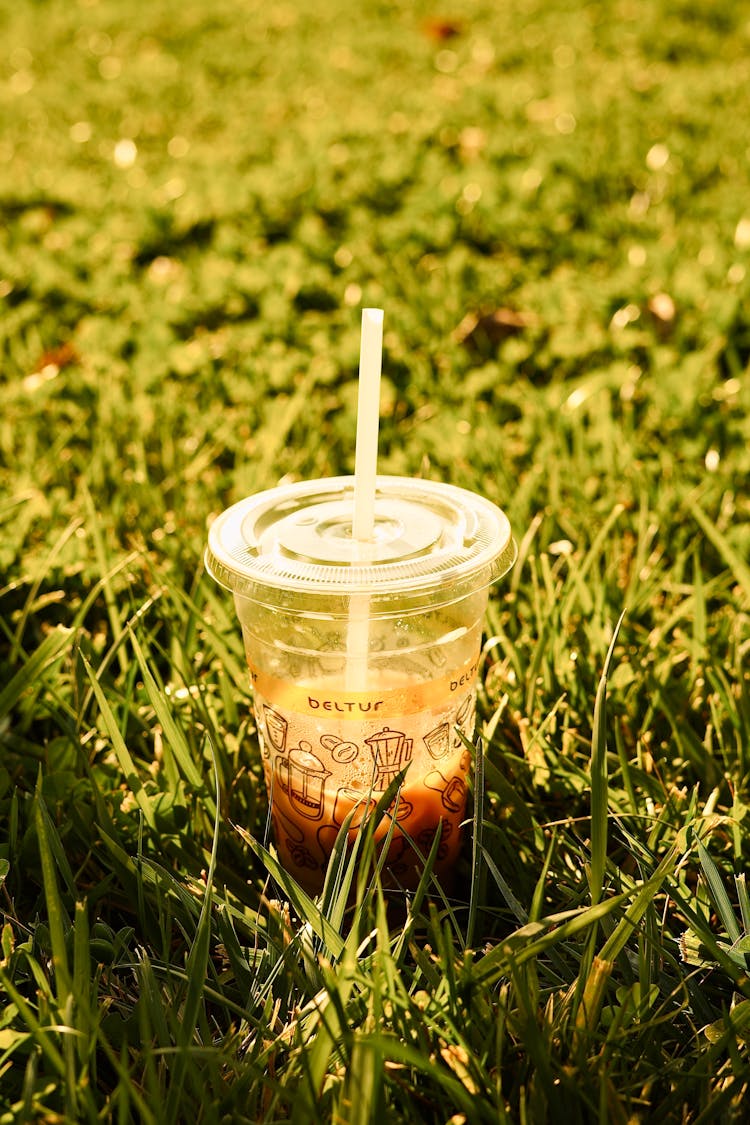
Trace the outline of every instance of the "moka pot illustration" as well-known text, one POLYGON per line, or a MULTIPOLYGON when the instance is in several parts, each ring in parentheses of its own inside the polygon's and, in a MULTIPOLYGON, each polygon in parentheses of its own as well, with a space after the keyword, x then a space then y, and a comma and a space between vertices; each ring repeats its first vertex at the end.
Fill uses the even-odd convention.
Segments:
POLYGON ((373 785, 376 790, 384 790, 410 760, 412 755, 413 739, 407 739, 404 733, 386 728, 364 740, 372 753, 376 767, 373 785))

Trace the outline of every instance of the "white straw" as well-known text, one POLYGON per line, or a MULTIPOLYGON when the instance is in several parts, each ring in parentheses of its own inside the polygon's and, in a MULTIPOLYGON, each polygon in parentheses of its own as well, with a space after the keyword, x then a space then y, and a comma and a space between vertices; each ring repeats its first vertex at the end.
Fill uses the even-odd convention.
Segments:
MULTIPOLYGON (((367 308, 362 314, 355 463, 354 505, 352 531, 353 537, 358 546, 357 561, 367 561, 374 541, 374 512, 379 420, 379 398, 382 355, 383 310, 367 308)), ((348 690, 363 691, 367 689, 367 676, 370 624, 370 598, 368 594, 356 594, 350 600, 347 636, 346 685, 348 690)))
POLYGON ((354 539, 362 543, 372 541, 374 529, 374 508, 379 418, 379 399, 382 358, 383 310, 366 307, 362 314, 356 441, 353 534, 354 539))

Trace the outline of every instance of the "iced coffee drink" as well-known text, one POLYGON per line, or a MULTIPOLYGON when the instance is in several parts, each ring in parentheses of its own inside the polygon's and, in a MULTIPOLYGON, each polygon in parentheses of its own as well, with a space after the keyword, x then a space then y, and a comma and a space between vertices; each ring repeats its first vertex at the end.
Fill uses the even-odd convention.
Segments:
POLYGON ((351 835, 391 785, 395 795, 375 832, 379 840, 389 835, 386 863, 391 882, 413 885, 437 834, 437 876, 451 869, 459 851, 468 789, 475 710, 475 688, 484 616, 490 585, 510 568, 516 553, 505 513, 478 495, 446 484, 395 477, 377 477, 373 541, 365 549, 352 537, 353 479, 347 477, 297 483, 253 496, 225 511, 211 526, 206 564, 214 579, 233 592, 244 639, 276 847, 282 863, 308 891, 320 890, 333 844, 348 816, 351 835))

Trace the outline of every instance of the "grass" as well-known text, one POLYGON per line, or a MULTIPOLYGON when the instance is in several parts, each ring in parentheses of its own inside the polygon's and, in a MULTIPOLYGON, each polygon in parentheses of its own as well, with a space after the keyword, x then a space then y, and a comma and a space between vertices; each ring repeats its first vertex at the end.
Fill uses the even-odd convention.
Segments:
POLYGON ((750 133, 747 4, 582 3, 452 4, 273 4, 24 0, 0 13, 0 199, 5 235, 0 251, 0 521, 0 1122, 344 1122, 743 1121, 748 1093, 750 906, 747 889, 750 719, 748 679, 750 405, 749 214, 744 208, 750 133), (207 521, 230 502, 279 480, 352 471, 360 305, 386 308, 381 469, 442 479, 481 491, 506 509, 520 543, 517 567, 491 597, 481 669, 473 821, 451 895, 426 874, 419 892, 396 903, 381 887, 371 833, 364 827, 355 856, 336 851, 324 896, 311 901, 275 863, 241 643, 230 602, 202 573, 207 521))

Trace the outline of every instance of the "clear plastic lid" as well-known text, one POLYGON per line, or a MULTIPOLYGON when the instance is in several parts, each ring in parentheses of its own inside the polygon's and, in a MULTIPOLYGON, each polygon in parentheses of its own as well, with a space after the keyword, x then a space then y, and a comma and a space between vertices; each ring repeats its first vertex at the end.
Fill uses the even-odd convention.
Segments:
POLYGON ((374 533, 372 542, 363 544, 353 539, 354 477, 338 477, 284 485, 246 498, 223 512, 211 525, 205 560, 208 572, 220 584, 240 596, 268 599, 274 592, 309 596, 313 600, 316 595, 418 595, 452 584, 485 587, 506 573, 515 560, 516 551, 507 517, 498 507, 475 493, 451 485, 419 479, 379 476, 376 482, 374 533))

